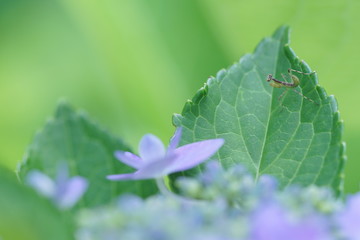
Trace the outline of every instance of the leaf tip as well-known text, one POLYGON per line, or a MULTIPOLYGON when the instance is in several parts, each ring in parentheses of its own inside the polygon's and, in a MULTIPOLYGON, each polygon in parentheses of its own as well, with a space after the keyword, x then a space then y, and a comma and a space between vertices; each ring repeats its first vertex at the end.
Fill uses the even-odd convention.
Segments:
POLYGON ((314 72, 316 71, 312 71, 309 65, 303 60, 301 60, 300 63, 301 68, 306 71, 303 72, 309 73, 314 72))
POLYGON ((187 100, 190 101, 193 103, 195 103, 195 104, 200 102, 202 98, 204 98, 207 94, 208 90, 207 92, 207 84, 205 84, 204 87, 202 87, 197 91, 192 99, 193 100, 187 100))
POLYGON ((60 99, 57 106, 55 113, 55 117, 59 117, 67 114, 75 112, 74 111, 74 110, 70 103, 65 99, 60 99))
POLYGON ((342 157, 343 155, 344 160, 348 159, 347 158, 345 154, 346 150, 346 143, 345 142, 341 142, 340 153, 342 157))
POLYGON ((172 121, 174 126, 177 127, 181 126, 181 124, 183 116, 181 114, 175 113, 174 113, 172 117, 172 121))
POLYGON ((226 69, 221 69, 221 70, 217 72, 216 76, 216 80, 217 79, 220 81, 225 77, 227 73, 226 69))
POLYGON ((285 43, 289 43, 290 35, 290 27, 287 25, 283 25, 281 26, 276 30, 272 36, 273 38, 282 39, 285 43))
POLYGON ((322 101, 326 100, 328 97, 326 92, 324 88, 323 89, 320 85, 316 85, 316 92, 317 92, 319 96, 322 101))
POLYGON ((191 108, 193 104, 193 101, 189 99, 188 99, 185 104, 182 111, 182 114, 187 113, 185 112, 191 111, 191 108))
POLYGON ((327 98, 329 98, 329 102, 331 107, 332 112, 338 112, 338 104, 336 99, 334 95, 331 95, 327 98))
POLYGON ((294 64, 298 64, 300 63, 300 59, 296 54, 294 50, 290 47, 289 43, 288 43, 284 45, 284 51, 286 55, 290 60, 290 61, 296 63, 294 64))
POLYGON ((216 78, 212 76, 210 77, 209 77, 207 81, 204 85, 204 89, 205 87, 207 92, 208 89, 208 86, 210 86, 217 82, 218 78, 217 80, 216 78))
POLYGON ((345 174, 343 170, 346 162, 347 161, 347 157, 345 153, 346 151, 346 146, 345 142, 341 142, 340 145, 340 150, 339 152, 340 160, 339 164, 337 177, 333 183, 333 185, 335 189, 337 195, 339 195, 343 193, 344 185, 345 174))

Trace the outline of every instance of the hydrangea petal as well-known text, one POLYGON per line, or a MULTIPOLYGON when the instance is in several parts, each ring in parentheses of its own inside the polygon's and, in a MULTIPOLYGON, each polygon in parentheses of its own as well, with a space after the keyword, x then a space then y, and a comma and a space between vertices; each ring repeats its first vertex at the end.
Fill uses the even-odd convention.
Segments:
POLYGON ((360 238, 360 230, 359 226, 360 218, 360 193, 358 193, 348 198, 345 206, 346 206, 342 212, 340 212, 337 219, 340 227, 341 232, 346 238, 350 239, 359 240, 360 238))
POLYGON ((218 151, 218 150, 224 143, 224 139, 209 139, 211 140, 206 140, 185 145, 176 149, 175 149, 174 153, 177 155, 175 157, 169 165, 164 174, 169 174, 174 172, 183 171, 191 168, 201 163, 209 158, 218 151))
POLYGON ((255 211, 253 218, 251 221, 252 226, 251 239, 256 240, 286 240, 290 239, 295 240, 326 240, 331 239, 328 234, 325 222, 316 216, 310 215, 303 219, 297 219, 289 215, 289 213, 284 207, 274 204, 269 204, 269 205, 261 207, 255 211))
POLYGON ((136 176, 134 176, 134 179, 141 179, 158 178, 167 175, 166 170, 172 163, 171 159, 165 158, 161 160, 147 165, 139 170, 140 171, 135 172, 136 176))
POLYGON ((135 178, 133 178, 135 174, 136 173, 131 173, 127 174, 123 174, 109 175, 106 177, 108 180, 131 180, 135 178))
POLYGON ((107 176, 107 179, 112 180, 136 180, 145 179, 156 178, 164 176, 164 170, 171 164, 171 160, 170 162, 169 159, 165 158, 165 159, 151 163, 143 167, 139 170, 133 173, 125 174, 111 175, 107 176))
POLYGON ((56 199, 56 203, 57 202, 59 207, 64 209, 65 208, 69 208, 73 206, 85 192, 88 186, 88 183, 85 178, 78 176, 76 176, 67 181, 66 185, 66 189, 64 189, 64 192, 60 193, 56 199))
POLYGON ((39 171, 35 170, 31 170, 28 174, 26 178, 26 183, 32 187, 38 192, 44 196, 50 198, 51 198, 55 195, 55 191, 56 187, 54 181, 48 176, 39 171))
POLYGON ((144 162, 144 164, 163 158, 165 155, 165 148, 163 144, 159 138, 154 135, 150 134, 145 134, 142 138, 139 144, 139 153, 141 158, 144 162))
POLYGON ((170 154, 175 150, 179 143, 182 135, 182 127, 178 127, 180 128, 177 128, 173 137, 171 138, 167 151, 168 155, 170 152, 170 154))
POLYGON ((140 157, 130 152, 118 151, 115 152, 115 157, 119 160, 127 165, 128 165, 134 168, 139 169, 143 164, 143 163, 140 157))
POLYGON ((60 186, 63 184, 61 183, 66 183, 69 178, 69 172, 68 167, 66 163, 63 162, 59 164, 57 170, 57 174, 55 179, 56 185, 60 186))
POLYGON ((199 164, 211 157, 224 143, 224 139, 211 139, 189 144, 178 148, 176 148, 181 138, 182 128, 178 128, 170 142, 169 146, 166 152, 164 146, 159 138, 151 134, 144 135, 139 144, 139 149, 140 157, 130 153, 120 151, 115 154, 120 160, 126 164, 134 167, 139 170, 134 173, 111 175, 107 176, 107 179, 112 180, 133 180, 140 179, 159 178, 174 172, 186 170, 199 164))

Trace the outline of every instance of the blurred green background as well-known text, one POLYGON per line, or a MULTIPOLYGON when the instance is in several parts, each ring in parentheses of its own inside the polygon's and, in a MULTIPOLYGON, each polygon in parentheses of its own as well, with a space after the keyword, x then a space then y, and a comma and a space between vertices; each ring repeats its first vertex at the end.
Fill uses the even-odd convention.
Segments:
POLYGON ((271 35, 278 26, 286 24, 292 28, 291 46, 299 56, 318 72, 320 83, 329 93, 336 96, 345 126, 345 137, 348 159, 345 186, 348 193, 359 190, 360 147, 356 147, 360 142, 360 111, 356 110, 360 101, 360 82, 357 78, 360 49, 360 1, 356 0, 189 0, 106 0, 102 1, 88 0, 0 0, 0 164, 14 170, 36 132, 53 113, 59 99, 65 97, 76 107, 84 109, 99 122, 120 136, 134 148, 142 135, 151 132, 160 136, 166 143, 174 131, 170 118, 174 112, 180 113, 184 104, 208 78, 222 68, 226 68, 246 53, 252 52, 262 38, 271 35))

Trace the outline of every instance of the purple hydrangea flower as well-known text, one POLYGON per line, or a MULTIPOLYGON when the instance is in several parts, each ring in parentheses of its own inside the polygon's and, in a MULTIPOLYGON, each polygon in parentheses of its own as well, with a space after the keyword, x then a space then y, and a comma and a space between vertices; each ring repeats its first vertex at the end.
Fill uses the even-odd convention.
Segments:
POLYGON ((326 222, 320 216, 314 215, 301 219, 299 217, 293 216, 284 208, 276 204, 269 204, 259 208, 255 213, 251 222, 252 223, 251 240, 290 240, 288 239, 296 240, 326 240, 333 239, 329 236, 326 222))
POLYGON ((159 178, 172 173, 187 170, 201 163, 206 160, 218 151, 218 150, 224 143, 224 139, 213 139, 201 141, 185 145, 177 148, 177 146, 180 140, 182 132, 182 128, 178 128, 170 142, 167 151, 160 139, 151 134, 146 134, 141 140, 139 144, 139 156, 129 152, 116 151, 115 156, 122 162, 137 169, 135 173, 112 175, 106 176, 110 180, 118 180, 159 178))
POLYGON ((337 221, 338 221, 341 233, 348 239, 356 240, 360 240, 360 193, 354 194, 356 195, 351 196, 347 199, 346 204, 343 210, 344 211, 341 211, 337 217, 337 221))
POLYGON ((41 172, 37 170, 31 170, 27 175, 26 179, 26 183, 35 189, 39 193, 44 196, 50 199, 61 209, 67 209, 72 207, 80 198, 84 193, 88 187, 88 183, 86 179, 80 176, 76 176, 69 178, 68 174, 68 170, 67 166, 63 165, 58 168, 57 175, 55 181, 48 176, 41 172))

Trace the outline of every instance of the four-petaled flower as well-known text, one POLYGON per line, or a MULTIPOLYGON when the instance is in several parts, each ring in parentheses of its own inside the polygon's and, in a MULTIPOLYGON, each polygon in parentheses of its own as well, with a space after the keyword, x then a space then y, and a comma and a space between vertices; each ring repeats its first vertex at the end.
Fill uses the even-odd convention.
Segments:
POLYGON ((201 163, 206 160, 218 151, 219 148, 224 144, 224 140, 219 138, 200 141, 182 146, 177 148, 177 146, 180 140, 182 132, 182 128, 178 128, 171 140, 167 149, 167 151, 160 139, 151 134, 146 134, 141 140, 139 144, 139 153, 140 157, 130 152, 116 151, 115 156, 122 162, 138 170, 134 173, 113 175, 106 176, 110 180, 124 180, 133 179, 131 180, 142 179, 159 178, 172 173, 187 170, 201 163))
POLYGON ((80 176, 76 176, 69 178, 67 165, 61 165, 58 169, 56 178, 57 179, 53 180, 48 176, 41 172, 37 170, 32 170, 27 174, 26 179, 26 183, 35 189, 39 193, 44 196, 50 199, 61 209, 67 209, 72 207, 80 198, 84 193, 88 187, 88 183, 86 179, 80 176))

